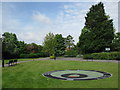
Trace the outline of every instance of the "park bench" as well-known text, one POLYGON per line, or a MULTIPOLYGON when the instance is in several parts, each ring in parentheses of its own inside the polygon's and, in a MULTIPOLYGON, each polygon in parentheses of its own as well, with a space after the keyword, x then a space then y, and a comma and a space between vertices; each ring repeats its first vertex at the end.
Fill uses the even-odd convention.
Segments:
POLYGON ((10 66, 17 64, 17 60, 9 60, 9 62, 5 64, 9 64, 7 65, 10 66))
POLYGON ((116 57, 116 60, 120 61, 120 57, 116 57))
POLYGON ((17 64, 17 59, 16 60, 15 58, 14 63, 17 64))
POLYGON ((54 60, 56 60, 56 57, 54 57, 54 60))

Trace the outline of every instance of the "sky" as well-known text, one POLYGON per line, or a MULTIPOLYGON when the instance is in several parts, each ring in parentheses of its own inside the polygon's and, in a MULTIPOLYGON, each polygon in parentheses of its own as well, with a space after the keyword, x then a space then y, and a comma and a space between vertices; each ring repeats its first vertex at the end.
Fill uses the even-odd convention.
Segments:
MULTIPOLYGON (((18 40, 23 41, 24 41, 27 43, 36 43, 42 45, 45 36, 50 32, 56 34, 61 34, 64 36, 62 37, 67 37, 69 35, 73 36, 74 40, 75 40, 75 44, 78 42, 81 31, 84 26, 86 13, 88 12, 90 7, 93 5, 97 4, 99 1, 95 1, 97 2, 4 2, 0 3, 0 18, 2 18, 2 21, 0 21, 0 28, 2 28, 2 32, 1 30, 0 33, 8 32, 15 33, 17 36, 18 40)), ((105 7, 106 14, 110 16, 113 20, 115 29, 118 30, 118 3, 116 2, 103 2, 105 7)))

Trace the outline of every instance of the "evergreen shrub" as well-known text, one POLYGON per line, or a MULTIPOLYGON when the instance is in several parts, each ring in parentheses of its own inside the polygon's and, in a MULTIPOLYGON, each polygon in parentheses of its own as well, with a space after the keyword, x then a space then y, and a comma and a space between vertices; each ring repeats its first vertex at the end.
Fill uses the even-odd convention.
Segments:
POLYGON ((43 52, 39 53, 35 53, 25 54, 20 54, 20 58, 35 58, 44 57, 48 57, 48 54, 43 52))
POLYGON ((102 59, 107 60, 116 60, 119 56, 120 58, 120 52, 101 52, 103 53, 98 53, 86 54, 82 57, 85 59, 99 59, 104 60, 102 59))
POLYGON ((78 53, 77 52, 76 50, 68 50, 67 52, 66 50, 64 57, 76 57, 78 53))

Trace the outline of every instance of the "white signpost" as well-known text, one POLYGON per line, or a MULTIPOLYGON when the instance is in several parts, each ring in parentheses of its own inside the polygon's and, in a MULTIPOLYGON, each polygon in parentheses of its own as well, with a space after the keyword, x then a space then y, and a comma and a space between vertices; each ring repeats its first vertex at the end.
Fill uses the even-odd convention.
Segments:
POLYGON ((105 51, 110 51, 110 48, 105 48, 105 51))

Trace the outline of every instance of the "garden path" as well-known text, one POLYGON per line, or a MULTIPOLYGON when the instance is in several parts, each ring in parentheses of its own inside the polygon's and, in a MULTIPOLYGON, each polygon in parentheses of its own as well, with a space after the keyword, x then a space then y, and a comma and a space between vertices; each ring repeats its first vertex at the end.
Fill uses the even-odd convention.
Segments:
MULTIPOLYGON (((89 61, 102 62, 107 62, 120 63, 120 61, 114 60, 98 60, 90 59, 76 58, 66 57, 68 58, 63 57, 59 57, 55 59, 57 60, 66 60, 79 61, 89 61)), ((50 59, 48 56, 47 58, 33 59, 32 59, 25 61, 20 61, 16 63, 19 63, 32 61, 47 60, 54 60, 54 59, 50 59)), ((8 66, 6 63, 5 66, 8 66)), ((3 66, 1 65, 0 65, 1 68, 3 66)))

